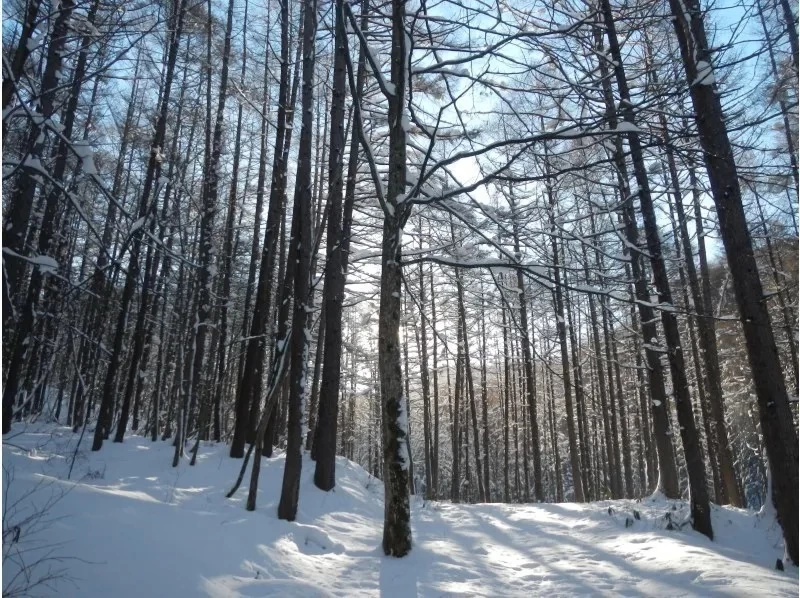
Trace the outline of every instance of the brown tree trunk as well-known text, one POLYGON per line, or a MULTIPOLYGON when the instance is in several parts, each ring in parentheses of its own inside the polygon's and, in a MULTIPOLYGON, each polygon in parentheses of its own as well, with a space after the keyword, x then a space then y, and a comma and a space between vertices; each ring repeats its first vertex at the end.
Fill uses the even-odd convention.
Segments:
POLYGON ((280 6, 281 32, 281 60, 277 122, 268 213, 253 314, 244 356, 244 366, 237 390, 235 427, 230 452, 232 458, 242 458, 245 442, 255 442, 256 421, 261 401, 258 391, 262 378, 268 340, 268 326, 270 314, 275 260, 284 200, 287 170, 285 147, 291 132, 286 130, 290 124, 289 112, 294 110, 289 98, 289 15, 288 0, 282 0, 280 6))
POLYGON ((436 307, 436 299, 433 276, 433 267, 431 267, 430 275, 431 295, 431 326, 433 341, 433 422, 432 455, 431 459, 432 463, 432 499, 437 499, 439 494, 439 451, 440 431, 439 408, 439 387, 438 378, 439 374, 438 353, 438 333, 436 328, 437 324, 436 307))
POLYGON ((392 0, 391 81, 395 92, 388 97, 389 109, 389 159, 388 190, 385 198, 381 264, 379 331, 379 366, 385 440, 384 449, 384 470, 385 506, 383 540, 383 549, 386 555, 402 557, 411 550, 410 508, 408 489, 407 419, 403 395, 399 333, 402 285, 401 256, 401 232, 409 211, 409 204, 399 203, 406 193, 406 133, 403 127, 406 111, 406 92, 408 69, 408 40, 405 29, 406 0, 392 0))
POLYGON ((698 62, 711 65, 711 55, 707 45, 703 21, 697 2, 688 2, 690 23, 685 23, 683 10, 677 0, 671 0, 670 5, 694 108, 697 127, 719 220, 720 228, 743 326, 749 359, 758 401, 760 421, 773 481, 773 490, 778 516, 782 526, 788 554, 794 563, 798 563, 798 465, 797 435, 793 427, 787 392, 780 367, 774 335, 770 324, 743 206, 736 168, 719 97, 705 72, 698 82, 698 62))
MULTIPOLYGON (((654 311, 650 303, 650 296, 641 261, 641 252, 638 248, 638 227, 632 203, 629 199, 623 202, 621 215, 626 241, 626 252, 630 258, 630 269, 633 280, 634 294, 637 304, 646 357, 650 395, 650 407, 653 418, 654 434, 658 460, 658 481, 656 489, 664 493, 667 498, 678 498, 680 494, 677 469, 675 465, 674 451, 663 369, 661 365, 660 354, 652 342, 658 337, 654 311)), ((610 128, 617 129, 618 122, 607 62, 600 60, 600 69, 607 120, 610 128)), ((616 167, 619 186, 619 193, 623 198, 630 197, 627 169, 620 136, 615 136, 614 161, 616 167)), ((602 50, 602 36, 599 30, 594 34, 599 50, 602 50)))
MULTIPOLYGON (((534 478, 534 493, 537 502, 544 502, 542 483, 541 450, 536 399, 536 385, 532 351, 531 333, 528 323, 527 302, 523 272, 517 268, 517 286, 520 305, 520 320, 519 325, 522 348, 529 422, 531 422, 534 478)), ((518 223, 513 213, 516 207, 510 198, 512 214, 512 231, 514 238, 514 245, 516 254, 521 256, 520 249, 518 223)))
POLYGON ((548 196, 550 215, 551 246, 553 269, 554 289, 553 293, 556 316, 556 324, 561 355, 562 373, 562 380, 566 410, 570 460, 575 498, 576 502, 585 502, 585 497, 582 478, 581 456, 579 452, 577 433, 575 425, 575 411, 573 402, 572 387, 570 368, 562 284, 562 279, 555 221, 555 198, 548 178, 546 186, 548 196))
MULTIPOLYGON (((311 159, 313 127, 313 81, 315 62, 314 44, 317 26, 317 0, 305 0, 303 7, 303 73, 301 130, 293 212, 294 232, 290 244, 295 253, 287 268, 294 267, 294 309, 291 340, 291 370, 288 415, 286 458, 280 502, 278 508, 278 518, 290 521, 295 520, 299 496, 303 438, 302 429, 308 391, 307 385, 308 355, 311 310, 309 306, 311 288, 310 273, 313 245, 311 222, 312 194, 312 168, 311 159)), ((339 145, 339 150, 343 149, 343 140, 339 145)), ((339 164, 339 178, 342 169, 339 164)))
POLYGON ((335 15, 335 51, 330 126, 328 190, 329 210, 327 232, 327 255, 323 299, 325 315, 324 354, 319 411, 314 440, 316 464, 314 480, 317 487, 326 491, 335 487, 335 461, 340 388, 342 337, 342 303, 344 298, 345 276, 343 265, 342 236, 343 164, 345 144, 345 127, 346 47, 343 38, 346 34, 342 0, 337 0, 334 7, 335 15))

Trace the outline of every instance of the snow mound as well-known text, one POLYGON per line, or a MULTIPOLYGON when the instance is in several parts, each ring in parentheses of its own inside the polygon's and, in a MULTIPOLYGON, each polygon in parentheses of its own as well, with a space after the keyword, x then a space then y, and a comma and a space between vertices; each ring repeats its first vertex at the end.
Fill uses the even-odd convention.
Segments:
POLYGON ((686 525, 687 504, 657 496, 638 501, 627 500, 580 504, 505 505, 501 504, 460 505, 412 500, 413 550, 403 560, 385 557, 380 549, 383 517, 382 484, 359 466, 338 457, 336 489, 327 493, 313 486, 313 461, 304 459, 297 522, 276 519, 284 462, 283 455, 263 460, 256 512, 244 511, 248 478, 231 500, 224 497, 238 473, 242 461, 229 459, 227 446, 202 443, 196 466, 171 467, 172 444, 134 436, 119 444, 107 442, 99 453, 89 452, 90 433, 82 440, 64 427, 16 425, 3 444, 4 553, 3 594, 28 582, 19 573, 24 562, 32 581, 43 580, 35 595, 96 597, 193 596, 225 597, 440 596, 797 596, 798 570, 775 571, 775 562, 784 552, 774 514, 713 507, 714 543, 686 525))

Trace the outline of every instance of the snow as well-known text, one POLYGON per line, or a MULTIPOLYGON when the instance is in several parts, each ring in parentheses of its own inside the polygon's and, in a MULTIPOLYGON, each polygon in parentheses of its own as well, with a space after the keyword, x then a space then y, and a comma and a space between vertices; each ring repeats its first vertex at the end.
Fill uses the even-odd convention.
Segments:
POLYGON ((410 124, 408 115, 404 112, 401 117, 401 126, 403 130, 406 134, 410 131, 410 124))
POLYGON ((130 234, 132 234, 136 231, 140 229, 145 223, 146 217, 140 217, 132 224, 129 235, 130 234))
POLYGON ((46 35, 40 35, 36 37, 30 37, 26 42, 26 49, 31 53, 35 52, 42 44, 45 39, 46 35))
POLYGON ((711 65, 706 61, 701 60, 697 62, 696 66, 697 70, 697 77, 693 83, 693 85, 704 85, 706 86, 715 84, 715 79, 711 65))
POLYGON ((644 343, 643 346, 644 349, 647 350, 660 353, 667 353, 668 351, 666 347, 655 343, 644 343))
POLYGON ((95 37, 101 37, 101 33, 94 25, 81 15, 75 15, 70 20, 69 25, 72 30, 85 35, 95 37))
POLYGON ((394 83, 386 80, 378 65, 380 64, 376 58, 377 54, 368 44, 364 43, 360 46, 366 50, 373 74, 378 80, 381 87, 385 90, 388 95, 393 96, 396 94, 396 87, 394 83))
POLYGON ((81 159, 82 168, 85 174, 90 175, 97 175, 98 172, 93 159, 93 150, 91 146, 77 143, 75 143, 73 147, 75 148, 76 152, 81 159))
POLYGON ((399 401, 399 411, 397 419, 397 426, 402 432, 402 436, 399 442, 399 448, 398 452, 402 465, 402 470, 408 470, 410 462, 408 447, 408 432, 409 428, 408 423, 407 398, 403 395, 399 401))
MULTIPOLYGON (((31 548, 27 561, 46 547, 54 558, 70 557, 53 565, 67 574, 36 595, 131 598, 150 596, 233 598, 246 596, 317 597, 504 596, 511 597, 550 596, 797 596, 798 570, 790 565, 784 573, 773 568, 784 552, 774 514, 713 506, 714 542, 687 528, 666 530, 668 521, 684 521, 687 503, 656 496, 641 501, 621 500, 587 504, 471 505, 426 502, 412 497, 412 529, 415 542, 410 554, 400 560, 382 555, 383 485, 353 462, 337 458, 337 487, 328 493, 313 486, 313 462, 304 461, 297 522, 276 519, 284 461, 282 454, 263 461, 257 511, 244 511, 248 479, 231 500, 224 498, 242 462, 228 458, 227 446, 202 443, 195 468, 184 461, 176 468, 170 467, 172 443, 131 436, 122 444, 107 442, 99 453, 90 452, 91 429, 83 437, 70 482, 65 478, 79 437, 63 426, 15 424, 3 447, 3 466, 14 474, 10 484, 4 479, 5 505, 12 506, 29 491, 34 494, 22 502, 29 510, 8 513, 4 529, 31 512, 30 506, 53 503, 38 530, 22 525, 18 544, 4 544, 4 549, 31 548)), ((16 567, 10 558, 4 560, 4 584, 13 577, 16 567)))
POLYGON ((632 133, 637 133, 642 131, 634 123, 623 121, 618 123, 617 128, 612 130, 619 132, 632 133))
POLYGON ((39 172, 43 174, 47 175, 47 171, 43 167, 40 160, 37 156, 33 155, 29 155, 24 158, 23 165, 26 167, 39 172))
POLYGON ((58 268, 58 264, 56 260, 49 256, 40 255, 32 258, 28 261, 39 267, 40 271, 44 274, 52 274, 56 272, 58 268))

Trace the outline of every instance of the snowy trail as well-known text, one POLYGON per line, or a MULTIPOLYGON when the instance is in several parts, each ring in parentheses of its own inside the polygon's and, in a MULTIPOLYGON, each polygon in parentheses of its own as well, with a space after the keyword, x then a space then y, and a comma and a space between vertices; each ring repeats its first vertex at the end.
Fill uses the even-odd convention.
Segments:
MULTIPOLYGON (((3 449, 3 467, 14 472, 14 480, 3 488, 7 505, 34 487, 36 499, 22 504, 39 504, 66 491, 37 530, 22 532, 19 545, 35 549, 24 556, 28 563, 38 550, 57 544, 52 554, 77 559, 57 562, 69 572, 46 595, 93 597, 208 596, 212 597, 441 596, 797 596, 798 570, 774 571, 775 560, 782 555, 779 532, 773 518, 731 508, 714 508, 715 543, 689 529, 666 531, 666 512, 676 522, 686 516, 684 503, 658 500, 532 505, 424 503, 415 497, 412 516, 415 545, 410 555, 400 560, 383 557, 380 547, 383 510, 381 484, 356 465, 340 458, 337 462, 337 488, 329 494, 312 486, 313 463, 305 460, 298 522, 282 522, 275 517, 283 469, 283 457, 264 460, 257 512, 244 511, 245 487, 231 500, 223 498, 241 463, 228 458, 226 446, 202 446, 197 467, 170 468, 171 445, 131 436, 123 445, 108 443, 100 453, 89 453, 87 441, 79 452, 72 481, 63 480, 77 437, 63 428, 46 427, 36 432, 16 428, 3 449)), ((4 586, 14 573, 13 559, 4 560, 4 586)))

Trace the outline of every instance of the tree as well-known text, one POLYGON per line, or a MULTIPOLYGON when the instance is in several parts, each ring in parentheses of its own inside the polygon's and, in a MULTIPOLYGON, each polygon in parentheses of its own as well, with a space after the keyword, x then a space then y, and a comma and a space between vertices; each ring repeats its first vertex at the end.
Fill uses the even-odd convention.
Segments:
POLYGON ((382 198, 384 217, 381 250, 380 312, 379 321, 379 364, 384 440, 384 471, 385 503, 383 549, 388 556, 402 557, 411 550, 410 508, 408 487, 409 479, 409 457, 406 440, 408 433, 408 416, 402 382, 399 330, 401 310, 401 238, 403 226, 409 215, 410 204, 405 202, 407 178, 406 127, 407 120, 405 100, 409 69, 410 41, 405 28, 406 0, 392 0, 391 89, 388 96, 390 126, 388 184, 386 196, 382 198))
POLYGON ((695 121, 720 225, 720 230, 732 278, 746 343, 749 362, 758 401, 759 418, 772 478, 774 501, 784 534, 787 552, 794 563, 798 565, 798 511, 798 466, 797 435, 792 425, 792 418, 774 336, 763 298, 763 291, 754 256, 752 242, 743 207, 741 188, 719 96, 715 89, 713 57, 708 45, 702 15, 696 2, 688 2, 688 17, 676 0, 670 0, 672 16, 695 115, 695 121))
POLYGON ((293 233, 290 240, 289 267, 295 264, 294 283, 294 311, 292 321, 290 387, 286 463, 278 512, 279 518, 293 521, 296 517, 302 462, 302 447, 304 440, 302 428, 308 390, 307 381, 310 311, 309 307, 310 285, 310 269, 312 245, 311 230, 311 148, 313 129, 313 79, 315 59, 314 43, 317 27, 317 13, 316 0, 308 0, 303 7, 303 74, 301 131, 298 168, 295 186, 293 217, 293 233))
MULTIPOLYGON (((344 298, 346 257, 344 251, 342 200, 343 196, 343 167, 345 144, 345 105, 347 48, 344 38, 346 34, 343 1, 337 0, 334 7, 335 15, 335 48, 334 69, 330 124, 329 174, 327 241, 328 254, 325 265, 325 282, 323 300, 325 313, 324 358, 318 419, 315 431, 316 463, 314 478, 316 486, 327 491, 335 487, 335 458, 341 366, 342 324, 342 303, 344 298)), ((359 72, 363 88, 363 71, 359 72)), ((349 205, 352 214, 352 201, 349 205)))

